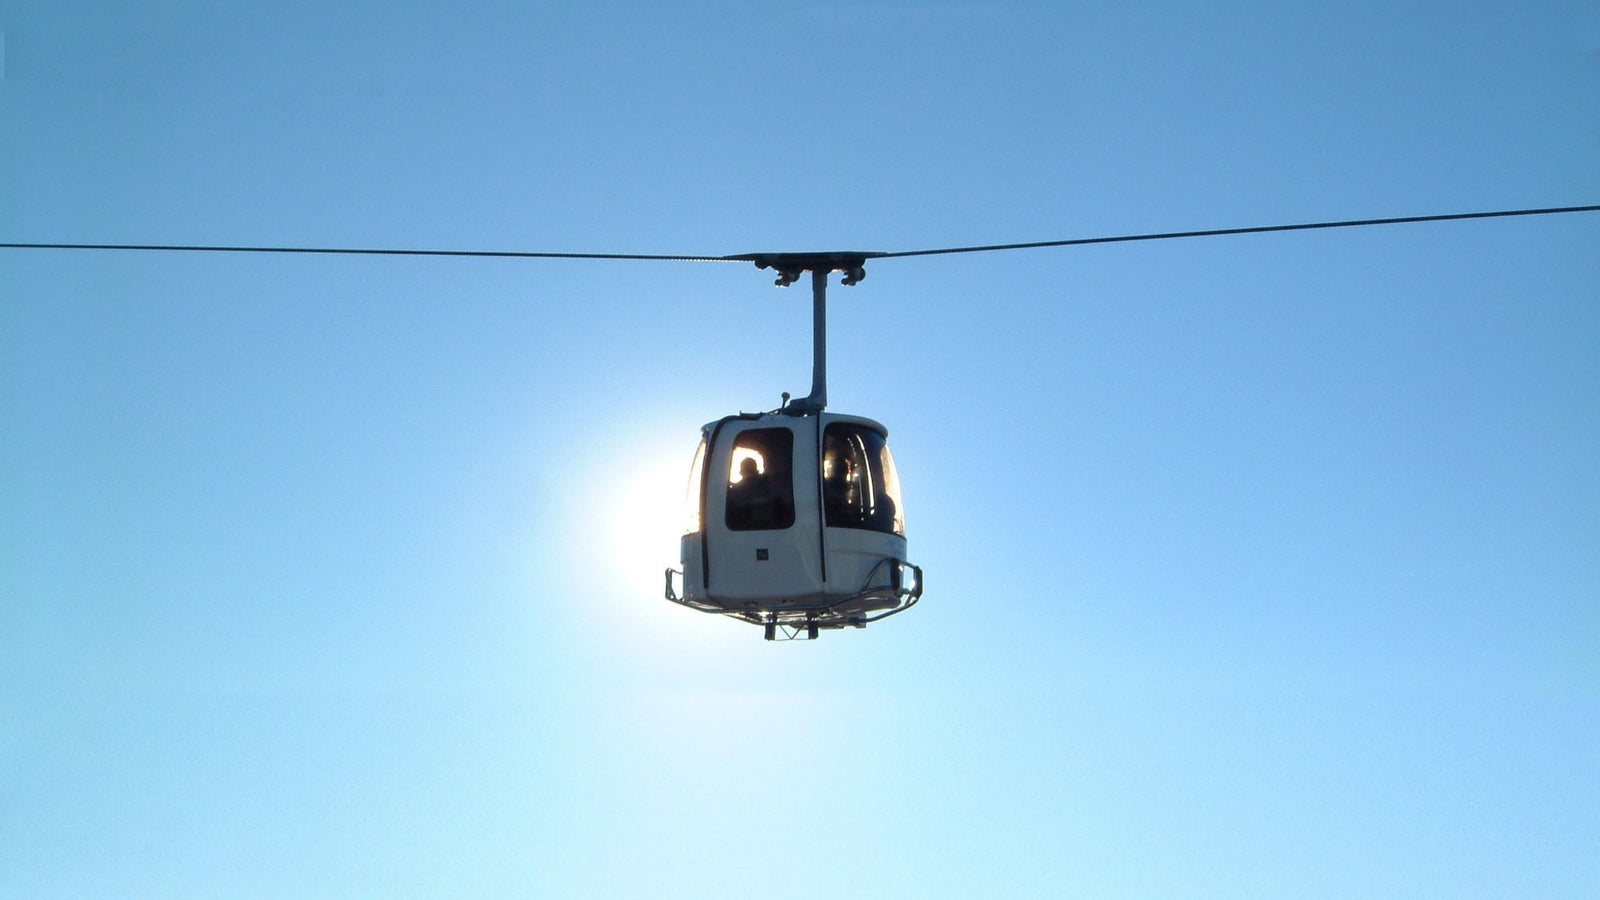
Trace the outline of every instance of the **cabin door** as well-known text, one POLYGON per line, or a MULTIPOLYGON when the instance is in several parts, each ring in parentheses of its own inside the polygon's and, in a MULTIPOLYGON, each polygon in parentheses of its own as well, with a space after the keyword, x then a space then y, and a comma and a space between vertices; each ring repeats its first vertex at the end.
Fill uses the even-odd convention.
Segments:
POLYGON ((821 539, 816 458, 817 431, 815 417, 801 417, 788 422, 759 421, 726 423, 710 461, 706 494, 708 594, 717 599, 764 605, 790 603, 798 606, 822 592, 821 539))

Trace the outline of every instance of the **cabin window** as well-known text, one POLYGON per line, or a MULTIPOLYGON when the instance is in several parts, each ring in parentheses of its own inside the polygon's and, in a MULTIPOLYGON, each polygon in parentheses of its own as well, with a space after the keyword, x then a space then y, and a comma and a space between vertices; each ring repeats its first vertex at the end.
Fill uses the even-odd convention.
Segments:
POLYGON ((824 436, 821 474, 826 522, 827 526, 857 528, 904 535, 904 522, 898 476, 885 438, 875 430, 857 425, 836 422, 827 426, 824 436))
POLYGON ((761 428, 743 431, 737 434, 731 450, 727 482, 726 522, 729 530, 742 531, 787 529, 795 523, 795 512, 792 462, 794 437, 789 428, 761 428))
POLYGON ((701 496, 704 479, 705 457, 707 450, 707 441, 702 438, 695 452, 685 496, 685 516, 684 525, 686 534, 694 534, 700 532, 702 527, 701 516, 701 496))

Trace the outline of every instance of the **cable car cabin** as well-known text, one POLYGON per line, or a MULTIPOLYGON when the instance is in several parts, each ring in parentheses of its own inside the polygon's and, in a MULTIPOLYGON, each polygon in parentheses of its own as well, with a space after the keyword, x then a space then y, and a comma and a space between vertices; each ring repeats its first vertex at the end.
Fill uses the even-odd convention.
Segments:
POLYGON ((922 595, 921 569, 906 562, 904 515, 899 483, 884 426, 866 418, 822 412, 802 415, 782 411, 731 416, 705 426, 692 466, 686 500, 688 522, 681 543, 681 571, 667 569, 666 598, 698 610, 729 615, 763 626, 770 641, 778 634, 815 638, 818 628, 860 627, 910 607, 922 595), (674 576, 681 576, 682 596, 674 588, 674 576))

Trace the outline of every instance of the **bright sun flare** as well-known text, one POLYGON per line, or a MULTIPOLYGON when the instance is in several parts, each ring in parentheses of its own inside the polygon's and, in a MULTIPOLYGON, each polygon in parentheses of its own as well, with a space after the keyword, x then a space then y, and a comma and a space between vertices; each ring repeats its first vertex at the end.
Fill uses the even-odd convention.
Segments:
POLYGON ((630 593, 660 593, 663 569, 677 565, 684 520, 684 495, 688 465, 687 459, 657 462, 637 468, 616 482, 615 491, 606 508, 614 511, 610 523, 608 555, 617 570, 606 574, 609 579, 620 579, 630 593))

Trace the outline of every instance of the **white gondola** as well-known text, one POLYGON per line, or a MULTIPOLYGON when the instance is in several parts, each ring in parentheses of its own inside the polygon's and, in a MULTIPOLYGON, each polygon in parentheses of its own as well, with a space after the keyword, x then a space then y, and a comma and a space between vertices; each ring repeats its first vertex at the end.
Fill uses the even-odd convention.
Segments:
POLYGON ((665 594, 669 600, 701 611, 727 615, 763 626, 766 638, 816 637, 819 629, 861 627, 914 606, 922 593, 922 570, 907 562, 904 507, 886 427, 868 418, 825 412, 825 286, 830 271, 844 270, 846 285, 860 281, 865 254, 794 255, 747 256, 759 266, 778 268, 780 285, 790 284, 804 271, 812 271, 814 294, 814 369, 812 394, 769 413, 733 415, 705 425, 691 469, 680 558, 682 569, 667 569, 665 594))

